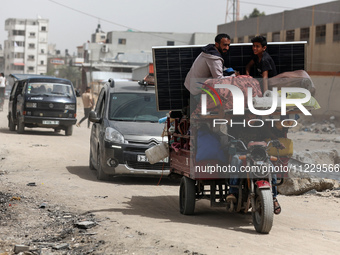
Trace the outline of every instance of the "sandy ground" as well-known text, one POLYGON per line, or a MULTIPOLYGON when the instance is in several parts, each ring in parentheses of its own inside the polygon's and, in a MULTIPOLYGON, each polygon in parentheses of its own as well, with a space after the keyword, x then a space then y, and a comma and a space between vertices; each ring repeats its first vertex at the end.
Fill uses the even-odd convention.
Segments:
MULTIPOLYGON (((74 127, 74 134, 67 138, 62 131, 59 135, 48 129, 26 129, 26 133, 21 135, 7 129, 7 107, 0 114, 0 193, 8 194, 9 198, 20 197, 21 200, 3 201, 0 213, 0 254, 10 254, 15 245, 26 244, 37 254, 227 254, 322 254, 335 254, 339 252, 340 234, 340 198, 334 193, 326 197, 310 194, 298 196, 278 196, 283 212, 274 218, 274 225, 269 235, 258 234, 252 225, 251 214, 230 214, 223 208, 210 208, 208 201, 197 201, 194 216, 184 216, 179 213, 178 203, 179 182, 163 178, 160 183, 158 178, 118 177, 106 182, 97 181, 94 172, 88 169, 89 141, 90 131, 84 123, 80 128, 74 127), (74 229, 74 222, 83 219, 95 221, 97 225, 87 230, 74 229), (66 250, 51 249, 51 242, 55 244, 66 243, 70 245, 66 250), (59 235, 57 239, 46 238, 54 233, 59 235), (69 229, 70 234, 61 235, 65 229, 69 229), (46 208, 39 208, 44 201, 46 208), (27 186, 33 182, 37 186, 27 186), (73 220, 67 222, 68 217, 73 220), (83 250, 78 249, 81 245, 83 250)), ((301 151, 306 150, 339 148, 339 144, 329 141, 309 141, 324 139, 332 140, 340 134, 316 134, 304 132, 295 132, 290 135, 296 139, 295 150, 301 151)), ((82 107, 78 102, 78 120, 83 116, 82 107)))

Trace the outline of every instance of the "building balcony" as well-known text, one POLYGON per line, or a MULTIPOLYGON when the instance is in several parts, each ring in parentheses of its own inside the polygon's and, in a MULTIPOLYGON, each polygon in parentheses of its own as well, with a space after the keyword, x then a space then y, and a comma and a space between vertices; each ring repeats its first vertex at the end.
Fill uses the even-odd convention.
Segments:
POLYGON ((11 52, 18 53, 24 53, 25 52, 25 48, 21 46, 12 46, 10 49, 11 52))
POLYGON ((9 37, 11 41, 25 41, 25 36, 23 35, 13 35, 9 37))

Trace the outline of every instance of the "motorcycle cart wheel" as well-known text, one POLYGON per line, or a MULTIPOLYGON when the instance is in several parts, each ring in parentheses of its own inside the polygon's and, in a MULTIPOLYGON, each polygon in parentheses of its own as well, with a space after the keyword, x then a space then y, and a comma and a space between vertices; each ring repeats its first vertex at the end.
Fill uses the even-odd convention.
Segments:
POLYGON ((272 227, 273 223, 273 218, 274 214, 273 210, 273 200, 271 191, 268 189, 258 189, 257 187, 256 191, 255 204, 254 206, 256 211, 252 212, 253 224, 257 232, 265 234, 269 233, 272 227))
POLYGON ((183 176, 180 183, 180 190, 179 199, 180 213, 184 215, 190 215, 194 214, 196 195, 195 180, 189 178, 185 176, 183 176))

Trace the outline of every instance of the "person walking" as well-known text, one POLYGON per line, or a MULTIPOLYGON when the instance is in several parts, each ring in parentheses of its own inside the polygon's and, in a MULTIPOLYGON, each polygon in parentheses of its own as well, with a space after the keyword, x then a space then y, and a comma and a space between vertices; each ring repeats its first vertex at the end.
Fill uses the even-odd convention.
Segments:
POLYGON ((78 127, 80 127, 80 125, 84 120, 88 119, 88 129, 90 126, 90 122, 88 118, 89 116, 89 114, 92 109, 94 105, 94 99, 91 93, 91 89, 90 87, 86 87, 86 91, 82 94, 82 98, 84 109, 84 117, 75 125, 78 127))
POLYGON ((3 107, 5 98, 5 91, 6 83, 6 79, 4 75, 4 73, 0 73, 0 111, 3 111, 3 107))

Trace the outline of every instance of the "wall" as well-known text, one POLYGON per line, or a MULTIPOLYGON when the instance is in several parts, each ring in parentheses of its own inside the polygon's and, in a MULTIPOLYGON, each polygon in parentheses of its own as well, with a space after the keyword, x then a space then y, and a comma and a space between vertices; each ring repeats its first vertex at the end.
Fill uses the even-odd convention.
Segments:
POLYGON ((280 41, 286 41, 286 30, 295 30, 295 40, 300 41, 300 28, 310 28, 309 42, 307 46, 307 62, 306 71, 327 71, 336 72, 340 71, 340 53, 340 41, 333 41, 333 24, 340 23, 340 0, 327 3, 321 4, 270 15, 263 16, 219 25, 217 29, 219 33, 228 33, 237 43, 237 38, 244 37, 244 42, 248 42, 249 36, 264 34, 269 42, 272 41, 272 33, 276 32, 280 32, 280 41), (317 25, 326 25, 326 35, 325 42, 319 43, 315 43, 315 30, 317 25))
POLYGON ((335 116, 338 121, 340 121, 340 77, 339 72, 336 76, 332 76, 310 75, 316 88, 316 92, 315 97, 322 108, 317 110, 312 111, 312 115, 314 119, 321 120, 325 119, 328 120, 330 116, 335 116))

